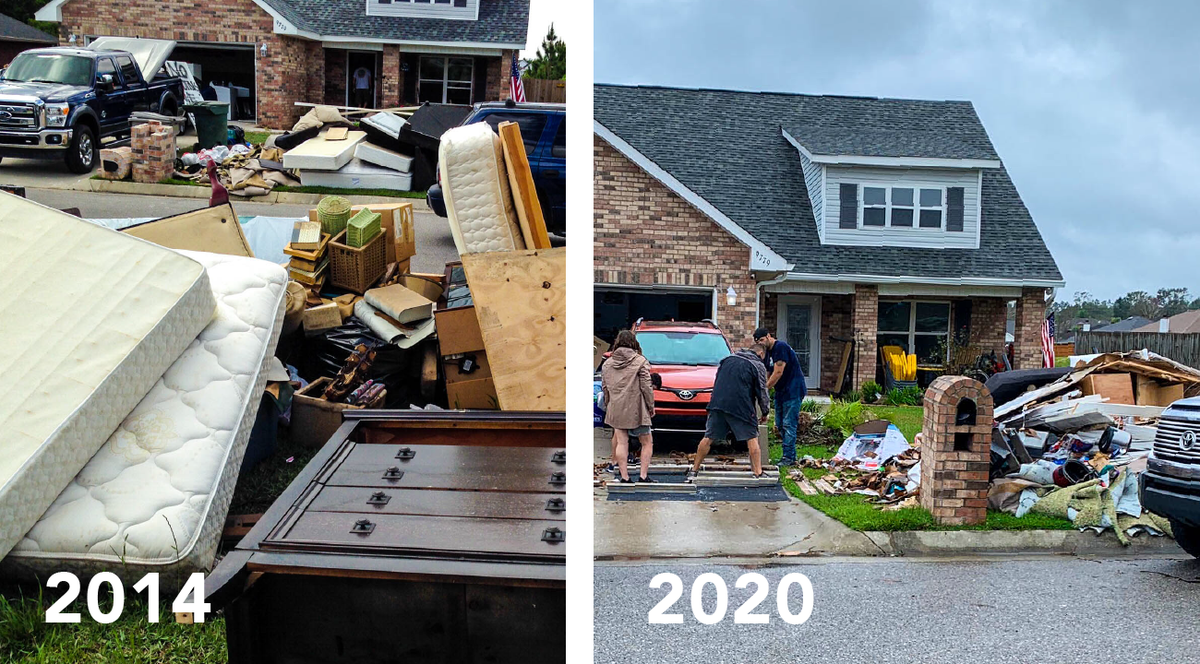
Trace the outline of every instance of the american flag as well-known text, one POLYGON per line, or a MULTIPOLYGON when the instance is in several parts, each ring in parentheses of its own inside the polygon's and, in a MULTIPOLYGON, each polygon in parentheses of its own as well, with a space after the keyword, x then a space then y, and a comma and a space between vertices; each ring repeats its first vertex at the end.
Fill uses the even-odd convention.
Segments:
POLYGON ((1056 362, 1054 345, 1055 335, 1055 330, 1054 313, 1050 313, 1043 322, 1041 330, 1041 337, 1044 368, 1053 368, 1056 362))
POLYGON ((514 101, 521 103, 526 101, 525 93, 521 79, 521 73, 516 52, 514 52, 512 59, 511 86, 511 96, 514 101))

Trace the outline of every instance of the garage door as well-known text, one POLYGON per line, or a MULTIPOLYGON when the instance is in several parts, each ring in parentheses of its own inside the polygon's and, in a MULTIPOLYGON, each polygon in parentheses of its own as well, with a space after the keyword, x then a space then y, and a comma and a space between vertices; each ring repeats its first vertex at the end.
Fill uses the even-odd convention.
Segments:
POLYGON ((195 81, 202 88, 209 83, 213 84, 221 101, 230 100, 230 120, 255 120, 256 114, 255 46, 251 44, 219 44, 182 41, 178 43, 170 59, 174 61, 186 62, 200 67, 195 81))
POLYGON ((697 321, 713 318, 713 291, 709 289, 676 290, 672 289, 637 289, 614 287, 606 287, 597 285, 594 292, 594 334, 610 343, 620 329, 628 329, 637 319, 656 320, 697 321))

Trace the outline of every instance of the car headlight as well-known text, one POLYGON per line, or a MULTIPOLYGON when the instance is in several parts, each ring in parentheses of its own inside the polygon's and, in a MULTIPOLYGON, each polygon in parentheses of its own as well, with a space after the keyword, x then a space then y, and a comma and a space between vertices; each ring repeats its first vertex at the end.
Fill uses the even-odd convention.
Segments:
POLYGON ((70 110, 69 104, 47 104, 44 108, 45 114, 46 126, 51 127, 62 127, 66 125, 67 120, 70 110))

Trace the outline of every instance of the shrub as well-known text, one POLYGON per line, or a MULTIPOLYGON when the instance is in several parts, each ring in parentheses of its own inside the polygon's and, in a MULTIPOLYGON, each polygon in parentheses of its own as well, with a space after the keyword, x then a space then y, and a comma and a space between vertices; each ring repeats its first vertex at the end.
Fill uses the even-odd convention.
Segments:
POLYGON ((846 402, 860 402, 862 399, 862 394, 860 390, 850 390, 843 393, 841 399, 846 402))
POLYGON ((918 387, 914 386, 911 386, 900 389, 894 389, 889 391, 885 397, 885 404, 893 406, 914 406, 921 405, 923 398, 923 391, 918 387))
POLYGON ((882 389, 880 385, 874 381, 868 381, 861 387, 862 399, 865 403, 871 404, 876 402, 882 392, 882 389))
POLYGON ((804 399, 799 407, 801 412, 816 414, 820 413, 820 404, 813 399, 804 399))
POLYGON ((833 401, 826 412, 822 421, 825 426, 839 431, 845 436, 849 436, 853 433, 853 429, 865 421, 865 414, 862 403, 856 401, 833 401))

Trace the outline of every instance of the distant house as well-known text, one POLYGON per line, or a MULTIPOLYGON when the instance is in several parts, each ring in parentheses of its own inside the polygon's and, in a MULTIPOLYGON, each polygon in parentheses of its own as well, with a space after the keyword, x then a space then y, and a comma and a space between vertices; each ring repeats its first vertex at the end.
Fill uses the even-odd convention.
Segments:
POLYGON ((29 49, 56 45, 59 41, 53 36, 6 15, 0 14, 0 67, 6 66, 19 53, 29 49))
MULTIPOLYGON (((1195 310, 1184 312, 1168 318, 1168 327, 1167 332, 1172 333, 1193 333, 1200 332, 1200 310, 1195 310)), ((1132 330, 1136 332, 1161 332, 1160 326, 1161 321, 1155 321, 1132 330)))
MULTIPOLYGON (((1092 331, 1101 332, 1122 332, 1133 331, 1151 324, 1153 322, 1156 327, 1158 323, 1141 316, 1131 316, 1115 323, 1097 328, 1092 328, 1092 331)), ((1154 330, 1157 331, 1157 326, 1154 330)))

